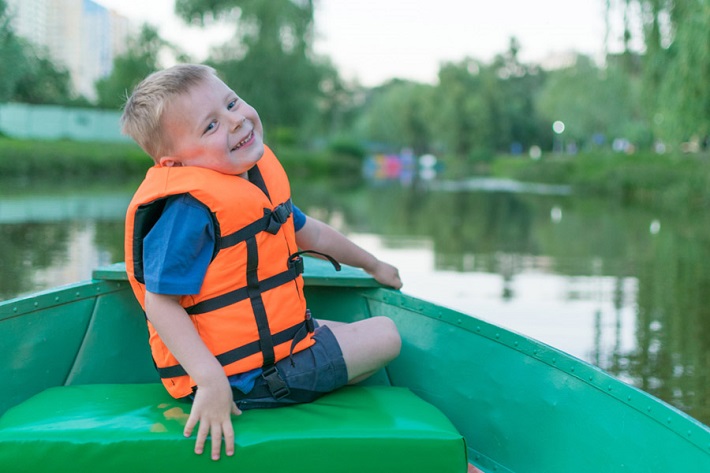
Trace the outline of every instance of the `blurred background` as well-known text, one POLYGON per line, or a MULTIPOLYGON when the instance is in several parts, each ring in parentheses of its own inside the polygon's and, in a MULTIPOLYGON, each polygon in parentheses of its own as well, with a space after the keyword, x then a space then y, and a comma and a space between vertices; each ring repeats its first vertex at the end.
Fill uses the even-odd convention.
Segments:
POLYGON ((365 248, 399 267, 408 293, 525 334, 580 357, 710 423, 710 241, 708 207, 710 200, 710 3, 691 0, 461 1, 165 0, 147 2, 110 0, 0 0, 0 300, 91 277, 92 268, 123 260, 123 222, 128 201, 152 161, 119 130, 118 121, 127 93, 150 72, 180 62, 206 62, 261 114, 268 142, 291 175, 295 203, 309 214, 333 225, 365 248))

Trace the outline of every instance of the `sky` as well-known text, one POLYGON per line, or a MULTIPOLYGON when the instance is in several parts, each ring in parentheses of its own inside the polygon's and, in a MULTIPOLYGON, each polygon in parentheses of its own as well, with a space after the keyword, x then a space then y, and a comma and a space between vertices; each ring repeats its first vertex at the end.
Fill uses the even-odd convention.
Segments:
MULTIPOLYGON (((486 62, 507 50, 510 38, 514 35, 522 45, 520 57, 524 62, 541 61, 552 55, 573 51, 599 56, 603 50, 605 31, 604 14, 605 0, 316 0, 316 52, 330 57, 344 78, 357 81, 366 86, 376 86, 393 77, 435 83, 440 64, 470 57, 486 62)), ((198 61, 206 59, 211 45, 220 44, 230 37, 233 30, 230 25, 213 25, 206 29, 185 26, 173 13, 174 0, 93 0, 138 23, 147 22, 157 26, 162 37, 181 46, 198 61)))

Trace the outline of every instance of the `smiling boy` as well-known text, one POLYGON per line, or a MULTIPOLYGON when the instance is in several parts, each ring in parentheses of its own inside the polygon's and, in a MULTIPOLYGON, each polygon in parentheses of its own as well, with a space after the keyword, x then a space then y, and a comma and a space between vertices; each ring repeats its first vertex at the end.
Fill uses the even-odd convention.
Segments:
POLYGON ((397 288, 402 285, 396 268, 376 258, 327 225, 302 213, 291 201, 288 179, 276 157, 263 143, 263 128, 257 112, 216 76, 214 69, 200 65, 180 65, 152 74, 136 87, 126 104, 122 118, 123 128, 155 161, 128 208, 126 224, 126 268, 135 294, 147 314, 152 354, 163 383, 171 395, 194 402, 184 432, 188 437, 199 423, 194 452, 201 454, 210 435, 212 459, 219 459, 223 438, 227 456, 234 454, 234 433, 230 414, 239 414, 242 409, 273 407, 314 400, 321 395, 371 375, 398 355, 401 343, 395 325, 386 317, 374 317, 350 324, 312 320, 303 293, 301 250, 310 250, 366 270, 379 282, 397 288))

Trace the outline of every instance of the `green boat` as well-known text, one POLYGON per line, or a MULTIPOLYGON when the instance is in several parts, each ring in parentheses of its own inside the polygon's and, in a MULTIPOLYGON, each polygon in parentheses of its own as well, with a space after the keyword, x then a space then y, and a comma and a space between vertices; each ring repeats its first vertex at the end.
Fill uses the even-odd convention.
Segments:
POLYGON ((306 293, 313 315, 349 322, 377 314, 393 318, 403 337, 401 356, 363 385, 344 388, 313 403, 279 409, 248 411, 234 418, 236 453, 217 461, 193 453, 194 439, 184 438, 182 430, 190 406, 170 398, 159 383, 148 349, 144 315, 131 292, 122 263, 93 271, 93 279, 0 303, 0 344, 4 361, 0 367, 5 386, 0 402, 0 472, 236 471, 243 472, 464 472, 472 465, 487 473, 710 472, 710 429, 682 412, 588 364, 544 344, 477 319, 383 287, 361 271, 346 267, 337 274, 328 263, 308 258, 306 266, 306 293))

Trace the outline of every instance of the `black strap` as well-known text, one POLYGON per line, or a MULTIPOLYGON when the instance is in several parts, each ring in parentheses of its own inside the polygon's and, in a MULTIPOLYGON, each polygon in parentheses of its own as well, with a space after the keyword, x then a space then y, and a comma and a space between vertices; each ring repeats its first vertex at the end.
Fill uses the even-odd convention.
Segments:
POLYGON ((330 255, 313 250, 303 250, 295 253, 291 255, 289 259, 290 263, 301 266, 301 274, 303 271, 303 261, 300 256, 304 254, 315 254, 320 256, 328 260, 333 266, 336 271, 341 271, 341 266, 337 260, 330 256, 330 255))
POLYGON ((246 272, 247 284, 247 291, 257 325, 263 358, 263 366, 269 366, 275 364, 275 357, 274 350, 269 323, 264 304, 260 282, 258 278, 258 264, 259 260, 258 249, 256 238, 252 237, 246 241, 247 245, 247 268, 246 272))
MULTIPOLYGON (((249 297, 248 287, 244 286, 228 293, 205 300, 186 308, 187 313, 191 315, 196 315, 216 310, 241 301, 249 297)), ((260 283, 261 292, 265 292, 294 280, 303 272, 303 265, 296 262, 290 264, 287 270, 283 272, 263 280, 260 283)))
MULTIPOLYGON (((226 366, 234 362, 260 352, 260 347, 259 341, 254 341, 236 348, 216 356, 222 366, 226 366)), ((276 346, 294 339, 300 332, 301 334, 308 321, 304 321, 277 333, 272 336, 273 345, 276 346)), ((158 369, 159 376, 164 379, 188 375, 180 364, 158 369)))
POLYGON ((264 179, 259 168, 258 164, 252 167, 248 172, 247 175, 248 180, 262 191, 269 200, 271 199, 269 192, 264 179))
POLYGON ((255 236, 262 231, 266 231, 272 234, 276 234, 279 230, 282 224, 285 223, 291 214, 293 209, 292 201, 290 199, 285 202, 277 206, 273 211, 270 209, 264 209, 264 216, 232 234, 222 236, 220 240, 220 249, 228 248, 255 236))

